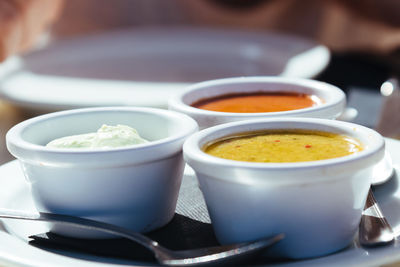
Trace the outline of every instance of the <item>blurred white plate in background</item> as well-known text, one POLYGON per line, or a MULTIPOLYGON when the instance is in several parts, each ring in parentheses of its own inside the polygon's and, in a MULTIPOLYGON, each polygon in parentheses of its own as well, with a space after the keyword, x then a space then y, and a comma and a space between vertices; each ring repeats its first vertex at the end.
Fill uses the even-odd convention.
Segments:
POLYGON ((328 64, 330 57, 328 49, 311 41, 297 37, 265 32, 250 32, 197 28, 136 28, 55 42, 42 49, 20 58, 12 58, 0 65, 0 96, 19 106, 46 111, 92 106, 129 105, 166 108, 168 97, 178 92, 191 83, 212 79, 239 76, 278 75, 307 78, 312 78, 322 71, 328 64))

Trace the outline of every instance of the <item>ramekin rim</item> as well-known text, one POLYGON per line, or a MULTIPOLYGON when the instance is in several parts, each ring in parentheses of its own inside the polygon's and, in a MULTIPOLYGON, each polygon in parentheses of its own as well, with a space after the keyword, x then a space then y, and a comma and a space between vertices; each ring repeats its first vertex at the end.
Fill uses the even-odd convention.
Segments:
POLYGON ((190 85, 183 91, 170 98, 168 102, 169 107, 176 108, 187 112, 193 114, 223 117, 262 117, 264 116, 277 117, 293 115, 301 115, 309 112, 326 110, 341 105, 345 106, 346 100, 344 92, 339 88, 331 84, 319 81, 303 78, 287 77, 265 76, 248 76, 242 77, 225 78, 205 81, 190 85), (208 86, 214 86, 232 83, 254 83, 256 82, 275 82, 292 84, 306 86, 312 89, 323 86, 324 87, 331 88, 329 92, 325 91, 333 96, 333 100, 328 103, 324 103, 320 105, 294 110, 274 112, 245 113, 225 112, 213 111, 196 108, 184 102, 183 99, 187 94, 202 90, 208 90, 208 86))
POLYGON ((249 169, 262 169, 285 170, 289 168, 292 170, 299 169, 308 169, 332 166, 335 165, 343 164, 371 156, 374 153, 385 148, 385 143, 383 137, 378 133, 371 129, 364 126, 352 123, 334 120, 315 118, 266 118, 264 119, 254 119, 243 121, 231 122, 215 126, 202 130, 190 136, 185 142, 183 147, 184 155, 191 160, 209 164, 215 167, 235 167, 249 169), (356 126, 369 133, 374 135, 381 141, 378 143, 371 143, 367 149, 348 156, 315 161, 311 161, 287 163, 265 163, 238 161, 220 158, 209 155, 202 150, 197 144, 202 139, 213 133, 217 132, 230 127, 233 127, 255 123, 278 122, 291 122, 289 121, 317 123, 331 123, 330 126, 339 125, 356 126))
POLYGON ((41 115, 28 119, 13 126, 6 134, 6 143, 19 147, 25 150, 48 153, 67 154, 78 154, 83 155, 109 153, 115 153, 128 151, 153 149, 157 146, 164 145, 180 140, 185 137, 198 130, 198 125, 196 121, 189 116, 175 111, 144 107, 137 107, 116 106, 112 107, 94 107, 74 109, 54 112, 41 115), (21 135, 24 129, 35 123, 61 116, 67 116, 82 113, 99 112, 103 112, 112 111, 152 112, 156 114, 161 114, 166 116, 178 118, 179 117, 187 121, 186 125, 187 125, 186 131, 182 131, 178 134, 143 144, 112 148, 79 149, 69 148, 53 148, 31 143, 23 139, 21 135))

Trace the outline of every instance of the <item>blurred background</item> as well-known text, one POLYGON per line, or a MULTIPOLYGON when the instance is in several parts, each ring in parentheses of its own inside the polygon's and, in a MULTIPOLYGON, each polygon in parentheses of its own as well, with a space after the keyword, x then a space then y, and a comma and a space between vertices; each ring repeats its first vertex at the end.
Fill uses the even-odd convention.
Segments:
POLYGON ((168 97, 192 83, 212 79, 237 76, 272 75, 314 79, 327 82, 339 87, 347 94, 348 108, 343 118, 379 130, 383 135, 396 138, 400 137, 400 100, 397 88, 397 78, 400 71, 400 2, 387 0, 301 0, 162 0, 0 0, 0 136, 0 164, 13 159, 6 150, 4 137, 7 130, 18 122, 35 115, 62 109, 91 106, 126 105, 148 106, 166 108, 168 97))
MULTIPOLYGON (((357 123, 375 129, 386 137, 400 139, 400 93, 398 87, 398 78, 400 74, 400 1, 386 0, 162 0, 0 0, 0 165, 14 159, 7 151, 5 140, 6 133, 15 124, 39 114, 72 108, 122 105, 167 108, 168 98, 193 83, 212 79, 242 76, 274 75, 320 80, 337 86, 345 92, 347 97, 347 108, 340 119, 357 123)), ((393 179, 387 186, 394 193, 398 188, 393 179)), ((392 218, 396 219, 397 213, 391 213, 392 218)), ((381 189, 380 196, 385 196, 385 192, 381 189)), ((4 186, 3 193, 10 190, 4 186)), ((400 266, 397 262, 390 266, 400 266)))

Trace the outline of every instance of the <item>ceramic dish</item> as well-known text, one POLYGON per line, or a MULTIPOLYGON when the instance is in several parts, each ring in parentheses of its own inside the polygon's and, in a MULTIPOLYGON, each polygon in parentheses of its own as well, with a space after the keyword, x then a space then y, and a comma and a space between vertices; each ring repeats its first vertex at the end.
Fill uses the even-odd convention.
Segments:
MULTIPOLYGON (((171 220, 174 213, 183 172, 182 146, 185 139, 197 130, 197 123, 186 115, 161 109, 122 107, 113 107, 109 108, 88 108, 51 113, 33 118, 20 123, 9 130, 6 136, 7 148, 20 162, 27 178, 31 185, 32 193, 38 210, 84 217, 107 222, 141 232, 147 232, 165 225, 171 220), (103 124, 113 125, 122 124, 135 128, 143 138, 148 139, 149 143, 113 148, 54 148, 45 146, 49 141, 66 136, 95 132, 103 124)), ((67 229, 56 229, 52 231, 74 236, 86 236, 86 232, 67 229)), ((97 237, 99 233, 88 233, 89 236, 97 237)))
POLYGON ((190 116, 198 122, 200 129, 204 129, 208 127, 228 122, 260 118, 295 117, 309 117, 331 119, 337 118, 344 110, 346 103, 346 98, 344 92, 340 89, 332 85, 326 83, 304 79, 280 77, 267 77, 245 77, 221 79, 203 82, 190 86, 184 91, 169 99, 169 109, 181 112, 190 116), (200 109, 192 106, 192 104, 200 100, 228 94, 249 93, 256 93, 254 92, 277 93, 291 92, 315 96, 322 100, 322 103, 307 108, 277 112, 249 113, 220 112, 200 109))
POLYGON ((370 129, 359 125, 333 120, 309 118, 281 118, 277 119, 260 119, 228 123, 208 128, 189 137, 185 143, 183 149, 186 162, 194 169, 206 202, 216 236, 221 243, 233 243, 254 240, 279 233, 285 233, 285 239, 269 250, 271 255, 298 259, 325 255, 342 249, 348 245, 357 231, 368 190, 370 186, 374 166, 384 157, 384 142, 382 136, 370 129), (282 163, 259 163, 225 159, 213 156, 204 152, 204 146, 217 140, 250 132, 265 131, 277 129, 299 129, 329 132, 344 135, 357 140, 362 144, 363 150, 350 155, 323 160, 282 163))
POLYGON ((0 95, 14 104, 37 111, 46 111, 93 106, 128 105, 166 108, 168 98, 184 89, 187 85, 205 80, 237 76, 260 75, 277 75, 308 78, 314 77, 326 67, 330 59, 330 53, 327 48, 312 41, 295 36, 264 32, 260 33, 218 29, 187 27, 135 28, 55 42, 22 58, 12 58, 7 62, 0 65, 0 95))

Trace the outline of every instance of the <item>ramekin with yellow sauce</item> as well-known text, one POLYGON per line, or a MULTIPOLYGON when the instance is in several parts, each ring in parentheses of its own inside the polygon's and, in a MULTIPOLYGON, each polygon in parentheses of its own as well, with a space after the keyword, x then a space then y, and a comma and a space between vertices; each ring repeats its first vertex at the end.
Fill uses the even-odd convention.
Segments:
POLYGON ((322 256, 342 249, 350 244, 357 230, 371 181, 373 168, 384 156, 384 141, 381 135, 371 129, 355 124, 334 120, 307 118, 282 118, 278 119, 263 119, 234 122, 212 127, 196 133, 187 139, 183 147, 185 160, 194 169, 200 184, 217 238, 223 244, 254 240, 280 233, 285 233, 285 239, 268 251, 272 255, 296 259, 322 256), (315 149, 316 158, 309 158, 308 153, 315 149), (262 138, 256 142, 250 139, 255 136, 262 138), (229 145, 227 149, 219 149, 225 145, 229 145))

